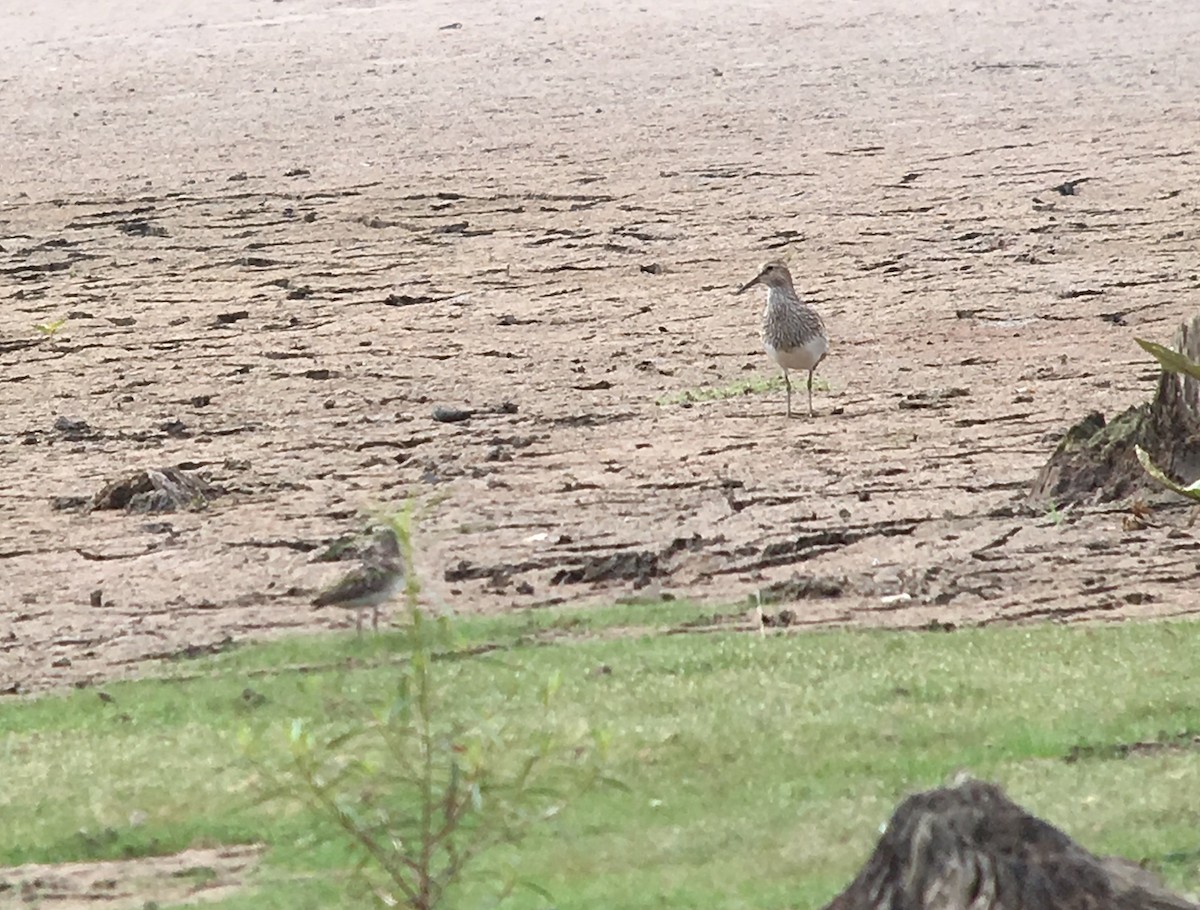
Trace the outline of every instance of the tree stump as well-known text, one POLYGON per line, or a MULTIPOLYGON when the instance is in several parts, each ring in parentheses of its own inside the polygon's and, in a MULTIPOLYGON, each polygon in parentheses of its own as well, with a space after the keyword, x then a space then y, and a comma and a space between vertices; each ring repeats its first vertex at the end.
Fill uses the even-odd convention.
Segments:
MULTIPOLYGON (((1139 444, 1165 473, 1188 484, 1200 477, 1200 381, 1187 376, 1163 371, 1152 401, 1129 409, 1107 423, 1103 415, 1094 411, 1069 430, 1035 480, 1029 498, 1036 503, 1096 503, 1122 499, 1154 486, 1142 469, 1134 452, 1139 444)), ((1193 361, 1200 361, 1200 314, 1178 328, 1173 347, 1193 361)))
POLYGON ((825 910, 1196 910, 1200 906, 1163 888, 1142 866, 1117 857, 1101 858, 1093 855, 1061 831, 1009 800, 998 786, 969 778, 960 784, 913 795, 899 805, 866 865, 849 886, 826 906, 825 910))

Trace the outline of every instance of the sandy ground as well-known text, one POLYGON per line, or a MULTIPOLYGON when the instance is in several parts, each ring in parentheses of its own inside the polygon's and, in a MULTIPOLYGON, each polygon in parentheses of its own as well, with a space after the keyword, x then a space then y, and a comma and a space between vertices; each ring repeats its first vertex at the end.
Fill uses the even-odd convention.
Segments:
POLYGON ((729 604, 779 582, 800 623, 903 624, 1186 614, 1200 609, 1200 542, 1181 505, 1157 509, 1148 528, 1130 531, 1119 508, 1027 509, 1022 497, 1063 430, 1092 408, 1111 413, 1149 397, 1157 374, 1132 337, 1166 340, 1196 308, 1198 208, 1194 108, 1200 7, 1188 0, 1041 2, 598 2, 583 4, 230 0, 83 4, 54 0, 0 8, 0 115, 11 125, 0 150, 0 690, 15 693, 134 672, 147 657, 353 620, 308 608, 312 593, 345 566, 311 561, 318 548, 359 526, 364 510, 411 495, 443 500, 424 528, 420 554, 430 597, 470 611, 667 594, 729 604), (731 296, 765 259, 784 254, 834 337, 813 419, 784 419, 782 392, 721 393, 774 375, 757 340, 762 296, 731 296), (127 470, 166 465, 198 469, 231 491, 205 511, 146 516, 69 508, 127 470), (473 409, 465 422, 435 422, 436 406, 473 409))
POLYGON ((113 861, 34 864, 0 869, 0 910, 15 910, 33 907, 62 910, 134 910, 184 904, 192 906, 229 898, 242 888, 255 871, 263 851, 258 844, 215 848, 197 848, 174 854, 113 861))

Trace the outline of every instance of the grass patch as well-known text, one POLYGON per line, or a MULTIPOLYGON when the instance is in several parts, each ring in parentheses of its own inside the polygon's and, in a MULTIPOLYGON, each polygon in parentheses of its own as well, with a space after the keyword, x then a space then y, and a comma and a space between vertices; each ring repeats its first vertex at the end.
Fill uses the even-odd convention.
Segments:
MULTIPOLYGON (((705 387, 689 389, 663 396, 656 400, 656 405, 662 407, 725 400, 750 395, 762 395, 770 393, 784 394, 785 390, 784 380, 781 374, 773 377, 755 377, 734 382, 723 386, 705 387)), ((819 376, 814 376, 813 392, 829 392, 831 387, 828 381, 819 376)), ((803 375, 798 382, 793 376, 793 393, 805 391, 806 379, 803 375)))
MULTIPOLYGON (((846 883, 868 854, 882 824, 902 794, 942 783, 959 768, 1003 783, 1013 798, 1096 850, 1151 862, 1176 888, 1200 886, 1195 793, 1200 791, 1200 702, 1195 698, 1200 625, 1190 623, 979 629, 948 634, 832 631, 766 638, 746 634, 658 635, 650 632, 701 615, 697 606, 670 603, 466 619, 459 625, 467 646, 501 645, 493 652, 437 662, 458 712, 546 722, 535 681, 557 671, 563 677, 554 722, 567 728, 585 718, 612 733, 611 771, 630 791, 598 790, 525 841, 516 860, 523 876, 550 890, 558 907, 766 907, 819 905, 846 883), (1124 748, 1158 740, 1165 748, 1124 748)), ((259 892, 234 897, 215 907, 358 907, 344 892, 350 859, 325 822, 287 805, 255 805, 253 783, 238 759, 237 737, 242 729, 285 732, 293 718, 341 718, 379 707, 393 695, 396 640, 391 633, 357 642, 352 635, 294 639, 173 664, 177 678, 105 685, 108 702, 85 690, 7 705, 0 714, 0 805, 9 824, 0 828, 0 863, 123 857, 221 843, 265 841, 272 846, 259 892)), ((543 905, 533 894, 517 893, 514 906, 543 905)))

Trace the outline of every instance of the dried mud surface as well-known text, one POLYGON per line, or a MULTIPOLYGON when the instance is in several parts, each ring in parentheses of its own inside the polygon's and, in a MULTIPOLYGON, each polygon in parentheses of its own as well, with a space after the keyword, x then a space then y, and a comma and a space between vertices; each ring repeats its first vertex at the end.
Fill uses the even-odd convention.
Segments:
POLYGON ((1132 337, 1166 340, 1197 305, 1198 202, 1193 108, 1195 3, 1068 2, 838 3, 599 2, 569 13, 531 3, 158 2, 123 0, 95 11, 55 1, 0 10, 0 112, 14 127, 0 154, 0 688, 9 694, 133 673, 146 659, 354 619, 309 608, 312 592, 343 567, 312 561, 318 549, 358 526, 363 510, 408 495, 441 500, 420 541, 429 595, 470 611, 667 594, 727 605, 763 588, 804 624, 899 625, 1177 615, 1196 611, 1200 541, 1177 503, 1136 518, 1123 508, 1027 509, 1022 497, 1064 429, 1093 409, 1111 414, 1151 396, 1157 372, 1132 337), (774 377, 756 337, 762 299, 731 296, 764 259, 785 254, 834 338, 814 419, 784 419, 782 390, 727 393, 774 377), (198 471, 226 492, 202 511, 141 515, 73 508, 122 474, 162 466, 198 471), (437 407, 469 412, 457 423, 432 419, 437 407))
POLYGON ((263 852, 261 846, 247 845, 215 848, 197 848, 174 854, 113 861, 37 864, 0 868, 0 910, 35 907, 59 910, 85 910, 90 907, 108 910, 142 910, 151 907, 185 904, 189 906, 226 899, 245 887, 256 868, 263 852))

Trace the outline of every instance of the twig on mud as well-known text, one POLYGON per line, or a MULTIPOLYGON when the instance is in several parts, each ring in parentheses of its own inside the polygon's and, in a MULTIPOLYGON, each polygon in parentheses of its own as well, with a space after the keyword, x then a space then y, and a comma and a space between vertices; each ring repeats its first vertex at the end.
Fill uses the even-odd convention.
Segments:
POLYGON ((96 553, 79 548, 75 548, 75 552, 86 560, 93 561, 108 561, 137 558, 150 553, 157 551, 158 547, 148 547, 140 551, 131 553, 107 554, 96 553))

